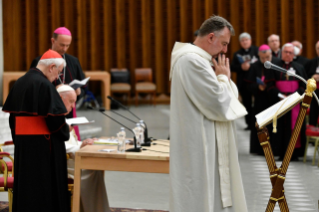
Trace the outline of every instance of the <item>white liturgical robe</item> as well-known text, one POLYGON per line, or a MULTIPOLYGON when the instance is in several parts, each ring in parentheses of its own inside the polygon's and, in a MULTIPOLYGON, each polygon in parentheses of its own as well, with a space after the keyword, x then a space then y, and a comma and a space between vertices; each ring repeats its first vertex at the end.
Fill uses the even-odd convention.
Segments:
POLYGON ((196 211, 205 212, 247 212, 247 208, 239 165, 234 120, 247 114, 245 109, 238 100, 238 91, 236 85, 224 75, 216 76, 211 63, 211 55, 195 45, 183 43, 175 43, 172 53, 170 77, 172 81, 171 90, 170 135, 171 140, 170 145, 170 212, 192 212, 196 211))
MULTIPOLYGON (((81 175, 81 180, 80 203, 80 212, 90 212, 94 211, 105 212, 111 212, 110 211, 106 190, 104 180, 104 176, 102 171, 90 170, 82 170, 81 175)), ((67 160, 68 172, 68 177, 74 179, 75 152, 79 150, 82 143, 78 141, 73 129, 70 133, 70 137, 69 141, 65 142, 66 151, 71 157, 67 160)))

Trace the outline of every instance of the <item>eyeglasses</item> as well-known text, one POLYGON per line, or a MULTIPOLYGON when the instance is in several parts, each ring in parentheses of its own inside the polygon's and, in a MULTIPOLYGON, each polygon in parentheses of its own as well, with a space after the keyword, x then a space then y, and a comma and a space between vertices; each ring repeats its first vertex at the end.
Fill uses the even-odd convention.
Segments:
POLYGON ((283 51, 284 53, 289 54, 295 54, 293 52, 287 51, 283 51))

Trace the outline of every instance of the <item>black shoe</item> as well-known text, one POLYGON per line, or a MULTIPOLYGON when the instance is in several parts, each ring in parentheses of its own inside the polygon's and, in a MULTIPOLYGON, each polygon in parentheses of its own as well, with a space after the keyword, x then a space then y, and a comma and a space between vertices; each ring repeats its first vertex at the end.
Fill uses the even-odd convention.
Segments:
POLYGON ((299 161, 298 157, 292 157, 291 160, 292 161, 296 162, 299 161))

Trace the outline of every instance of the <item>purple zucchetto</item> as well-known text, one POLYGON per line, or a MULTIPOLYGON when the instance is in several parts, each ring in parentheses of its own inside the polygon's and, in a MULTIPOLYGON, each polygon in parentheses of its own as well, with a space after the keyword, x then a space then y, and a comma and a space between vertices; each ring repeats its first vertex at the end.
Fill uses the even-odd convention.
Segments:
POLYGON ((65 35, 72 36, 70 31, 65 27, 61 27, 57 28, 54 32, 56 34, 65 35))

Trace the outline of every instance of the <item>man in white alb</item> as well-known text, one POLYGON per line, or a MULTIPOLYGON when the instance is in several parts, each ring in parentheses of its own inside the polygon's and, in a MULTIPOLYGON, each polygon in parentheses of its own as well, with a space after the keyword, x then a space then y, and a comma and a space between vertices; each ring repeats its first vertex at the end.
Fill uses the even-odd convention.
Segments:
MULTIPOLYGON (((80 212, 89 212, 93 211, 104 212, 110 212, 107 194, 104 181, 104 176, 102 171, 92 170, 82 170, 81 177, 80 207, 80 212)), ((78 141, 77 137, 73 129, 70 133, 70 137, 69 141, 65 142, 65 146, 66 150, 70 157, 67 161, 68 173, 68 178, 74 179, 75 153, 77 151, 81 148, 87 145, 91 145, 94 143, 94 139, 87 139, 83 141, 78 141)), ((56 88, 68 112, 71 112, 75 106, 76 98, 76 93, 74 89, 68 85, 61 85, 56 88)))
POLYGON ((192 212, 196 211, 205 212, 247 212, 247 210, 238 158, 234 120, 247 114, 245 109, 238 100, 238 91, 236 86, 230 79, 229 59, 222 55, 227 52, 227 47, 230 41, 230 36, 234 34, 234 30, 231 24, 223 18, 218 16, 212 16, 203 23, 199 30, 199 35, 193 44, 176 42, 172 52, 170 78, 172 82, 171 95, 170 133, 171 137, 170 158, 170 212, 192 212), (214 58, 218 58, 218 63, 214 58))

